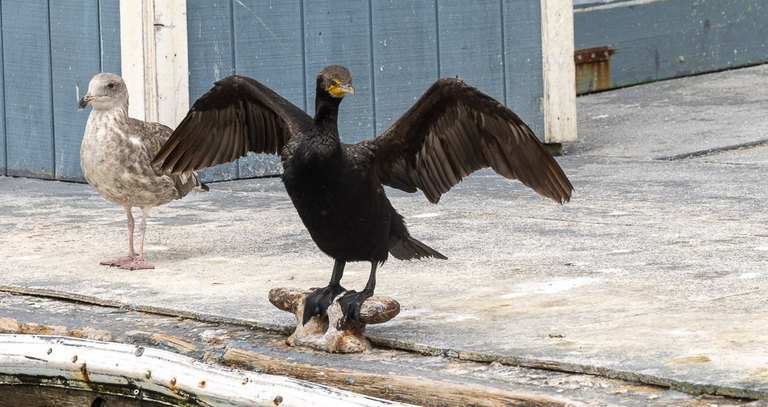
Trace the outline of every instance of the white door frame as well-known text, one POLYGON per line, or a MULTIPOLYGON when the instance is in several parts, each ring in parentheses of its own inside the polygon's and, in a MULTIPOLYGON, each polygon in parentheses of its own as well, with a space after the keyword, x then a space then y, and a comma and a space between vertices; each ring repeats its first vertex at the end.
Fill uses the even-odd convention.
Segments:
POLYGON ((127 85, 130 97, 129 113, 131 117, 149 121, 159 122, 174 128, 186 114, 189 108, 189 85, 186 0, 120 0, 121 65, 123 78, 127 85))
POLYGON ((544 97, 543 102, 544 115, 545 141, 556 143, 568 141, 575 141, 577 137, 577 122, 575 76, 573 0, 541 0, 542 20, 542 49, 544 97))

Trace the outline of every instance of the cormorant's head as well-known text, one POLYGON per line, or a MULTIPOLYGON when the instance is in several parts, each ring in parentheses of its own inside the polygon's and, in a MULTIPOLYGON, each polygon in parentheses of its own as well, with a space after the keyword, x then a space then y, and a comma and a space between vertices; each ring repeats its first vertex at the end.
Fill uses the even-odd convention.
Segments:
POLYGON ((318 90, 322 89, 328 92, 333 98, 343 98, 345 94, 350 93, 354 96, 355 94, 355 89, 351 85, 352 82, 350 73, 348 69, 339 65, 334 65, 324 68, 318 75, 317 80, 318 90))
POLYGON ((109 73, 100 73, 93 77, 90 82, 87 94, 80 100, 78 107, 80 111, 89 105, 93 105, 94 109, 109 109, 124 106, 127 108, 128 102, 128 93, 126 85, 120 76, 109 73))

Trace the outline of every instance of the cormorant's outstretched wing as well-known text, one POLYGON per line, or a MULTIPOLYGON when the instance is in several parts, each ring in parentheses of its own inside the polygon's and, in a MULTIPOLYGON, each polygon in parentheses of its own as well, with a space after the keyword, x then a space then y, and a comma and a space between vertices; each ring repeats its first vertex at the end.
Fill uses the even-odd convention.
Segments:
POLYGON ((439 79, 411 108, 380 136, 361 143, 373 152, 382 183, 410 193, 420 188, 431 202, 436 203, 442 195, 468 175, 482 168, 491 167, 499 174, 511 179, 517 179, 538 193, 560 203, 569 201, 573 187, 557 163, 530 129, 517 115, 494 99, 457 79, 439 79))
POLYGON ((214 87, 196 101, 191 109, 153 160, 153 167, 164 173, 175 173, 193 171, 233 161, 249 152, 279 154, 290 138, 296 134, 306 131, 312 124, 312 118, 303 111, 267 87, 251 78, 233 75, 216 82, 214 87))

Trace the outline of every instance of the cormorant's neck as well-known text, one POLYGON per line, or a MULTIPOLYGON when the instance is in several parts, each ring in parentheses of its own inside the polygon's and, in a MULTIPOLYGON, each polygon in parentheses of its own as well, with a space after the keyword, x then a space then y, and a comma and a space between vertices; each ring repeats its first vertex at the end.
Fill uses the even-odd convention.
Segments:
POLYGON ((337 98, 333 97, 325 90, 319 87, 316 92, 315 109, 315 114, 314 119, 316 124, 327 126, 331 125, 336 128, 339 106, 343 98, 337 98))

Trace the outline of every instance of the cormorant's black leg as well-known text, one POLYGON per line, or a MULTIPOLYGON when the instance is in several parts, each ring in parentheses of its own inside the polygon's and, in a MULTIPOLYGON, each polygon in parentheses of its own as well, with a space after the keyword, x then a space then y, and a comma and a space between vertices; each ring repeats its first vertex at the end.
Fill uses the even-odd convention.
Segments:
POLYGON ((341 260, 335 260, 332 276, 328 286, 319 289, 308 295, 305 301, 302 324, 306 324, 312 316, 320 316, 324 314, 336 296, 346 290, 340 285, 340 281, 343 276, 343 272, 346 262, 341 260))
POLYGON ((375 287, 376 273, 378 262, 373 261, 368 281, 364 290, 360 292, 354 291, 347 291, 339 300, 339 304, 346 320, 354 319, 359 325, 360 308, 364 301, 368 298, 372 297, 374 292, 375 287))

